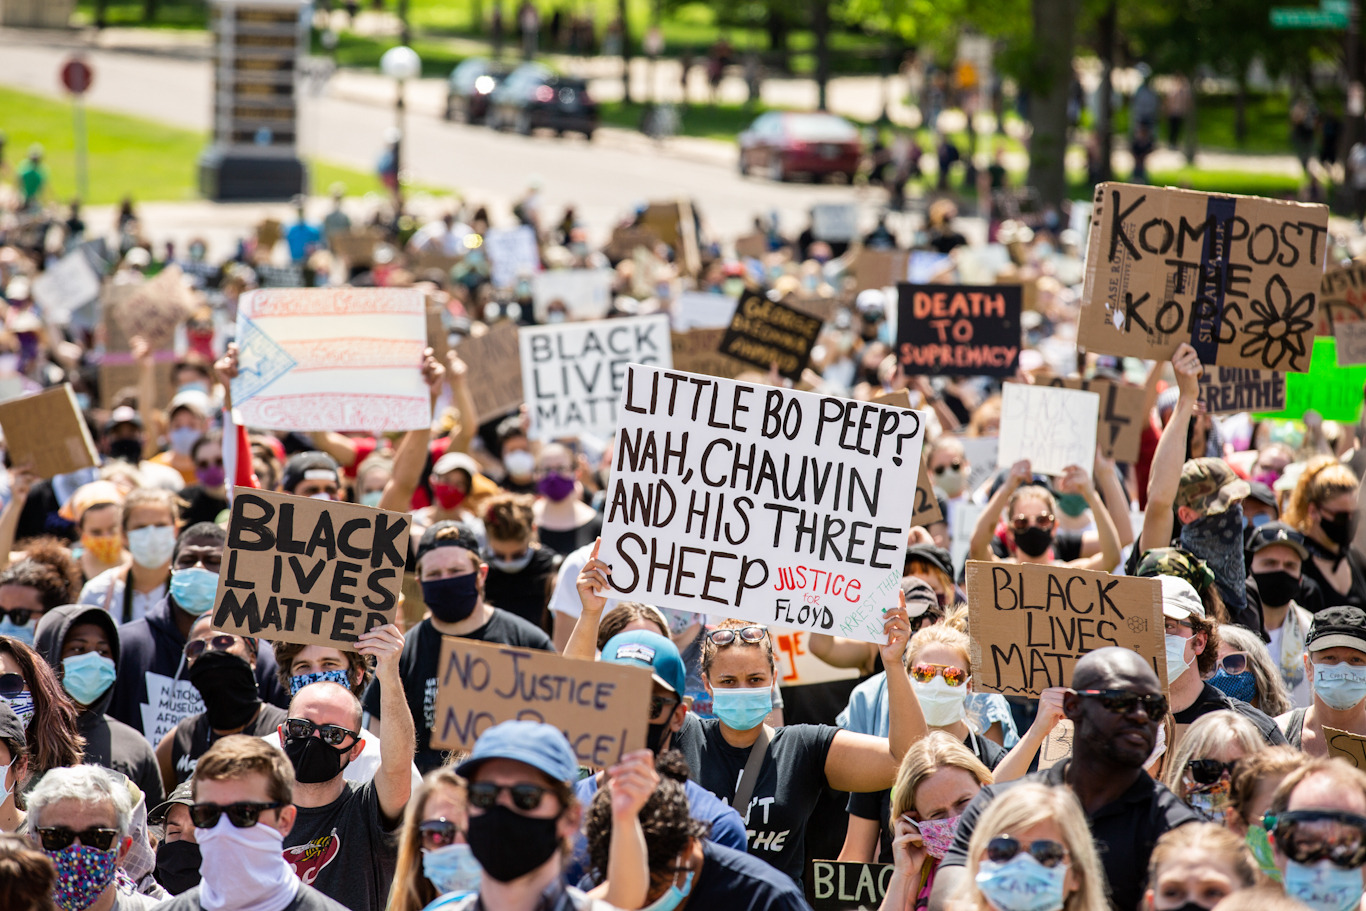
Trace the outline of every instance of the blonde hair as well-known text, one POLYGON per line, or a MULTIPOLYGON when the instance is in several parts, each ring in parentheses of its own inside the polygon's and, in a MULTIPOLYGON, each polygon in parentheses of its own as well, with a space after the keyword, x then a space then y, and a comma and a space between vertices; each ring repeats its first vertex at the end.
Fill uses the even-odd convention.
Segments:
POLYGON ((1230 805, 1248 825, 1256 820, 1248 820, 1248 811, 1259 787, 1264 779, 1275 776, 1286 776, 1310 761, 1307 755, 1289 746, 1272 746, 1264 749, 1240 762, 1234 772, 1231 781, 1230 805))
POLYGON ((448 789, 458 793, 463 803, 466 792, 466 781, 449 767, 442 767, 429 772, 414 791, 405 811, 403 827, 399 837, 398 855, 390 892, 388 911, 420 911, 440 894, 423 873, 420 825, 424 820, 426 804, 437 790, 448 789))
POLYGON ((909 668, 925 649, 934 645, 941 645, 959 652, 963 659, 963 668, 971 676, 971 639, 958 625, 959 618, 966 612, 952 611, 942 622, 920 629, 911 636, 905 651, 905 663, 909 668))
POLYGON ((1036 499, 1044 502, 1050 515, 1056 517, 1058 510, 1056 500, 1051 492, 1041 485, 1033 483, 1026 483, 1017 488, 1010 498, 1007 506, 1008 518, 1013 518, 1017 503, 1024 499, 1036 499))
POLYGON ((1165 833, 1159 838, 1151 853, 1148 874, 1148 889, 1157 889, 1159 871, 1164 864, 1175 859, 1189 859, 1200 851, 1226 865, 1238 881, 1239 888, 1250 888, 1258 883, 1257 866, 1244 840, 1223 827, 1212 823, 1195 823, 1181 826, 1165 833))
POLYGON ((1218 627, 1218 640, 1239 651, 1246 654, 1250 671, 1253 675, 1258 709, 1272 718, 1290 711, 1294 707, 1280 673, 1263 641, 1254 633, 1243 627, 1231 624, 1223 624, 1218 627))
POLYGON ((1309 505, 1320 506, 1327 501, 1345 493, 1356 495, 1359 485, 1359 480, 1350 468, 1328 454, 1309 459, 1297 482, 1285 510, 1283 521, 1305 533, 1310 530, 1309 505))
POLYGON ((1192 724, 1178 744, 1164 767, 1163 783, 1176 794, 1184 798, 1185 792, 1182 782, 1185 769, 1190 760, 1207 758, 1209 754, 1226 745, 1235 744, 1243 749, 1245 755, 1251 755, 1264 749, 1266 745, 1257 728, 1244 717, 1231 710, 1221 710, 1203 715, 1192 724))
POLYGON ((993 421, 999 424, 1001 418, 1002 402, 1002 397, 998 394, 989 397, 985 400, 972 412, 966 433, 967 437, 983 437, 987 425, 993 421))
POLYGON ((1085 815, 1075 795, 1067 786, 1052 787, 1028 782, 1012 788, 999 796, 986 807, 978 819, 969 844, 966 871, 957 898, 963 907, 978 911, 990 911, 990 906, 975 885, 981 858, 991 840, 1001 835, 1021 833, 1039 824, 1051 821, 1060 829, 1068 856, 1067 862, 1078 881, 1078 888, 1064 900, 1063 911, 1108 911, 1106 881, 1085 815))
POLYGON ((948 768, 962 769, 972 775, 980 786, 993 783, 993 774, 974 754, 952 736, 941 731, 931 731, 927 736, 913 744, 907 751, 901 762, 892 790, 891 819, 896 820, 903 814, 914 809, 915 794, 919 786, 938 771, 948 768))

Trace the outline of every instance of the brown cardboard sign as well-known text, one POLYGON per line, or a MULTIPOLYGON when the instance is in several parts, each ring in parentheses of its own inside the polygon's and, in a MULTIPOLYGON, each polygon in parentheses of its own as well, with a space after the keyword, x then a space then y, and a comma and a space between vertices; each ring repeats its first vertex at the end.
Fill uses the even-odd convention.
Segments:
POLYGON ((353 504, 313 499, 236 486, 229 522, 227 544, 213 610, 213 629, 229 633, 351 650, 359 634, 395 620, 411 523, 408 515, 353 504))
POLYGON ((604 252, 612 263, 631 258, 638 247, 644 247, 652 251, 660 241, 660 237, 654 230, 639 226, 623 226, 615 229, 608 243, 604 248, 604 252))
POLYGON ((1118 384, 1104 378, 1084 379, 1077 377, 1044 377, 1035 379, 1038 384, 1063 387, 1071 389, 1096 392, 1101 396, 1096 439, 1106 458, 1123 462, 1133 462, 1138 459, 1142 433, 1147 420, 1144 409, 1146 393, 1142 387, 1118 384))
POLYGON ((875 251, 864 249, 859 251, 854 262, 855 293, 870 289, 882 289, 893 286, 906 280, 908 273, 909 253, 905 251, 875 251))
POLYGON ((374 249, 380 241, 377 237, 368 232, 353 229, 345 232, 340 231, 329 233, 327 243, 334 254, 345 261, 352 268, 366 268, 372 265, 374 249))
POLYGON ((1366 769, 1366 737, 1326 726, 1323 727, 1324 735, 1327 745, 1329 757, 1342 758, 1357 769, 1366 769))
POLYGON ((1068 719, 1064 718, 1059 720, 1053 729, 1045 739, 1040 748, 1037 767, 1041 771, 1049 768, 1070 756, 1073 748, 1074 724, 1068 719))
POLYGON ((40 393, 10 400, 0 404, 0 420, 12 465, 19 467, 27 465, 43 479, 99 465, 94 443, 69 383, 40 393))
POLYGON ((1199 380, 1199 396, 1209 414, 1232 414, 1242 412, 1277 412, 1286 409, 1286 374, 1267 370, 1206 366, 1199 380))
MULTIPOLYGON (((927 527, 932 524, 946 520, 939 507, 938 501, 929 478, 926 462, 922 459, 919 472, 911 525, 927 527)), ((872 399, 872 403, 911 409, 911 404, 908 389, 902 388, 889 393, 885 393, 872 399)))
POLYGON ((1160 584, 1156 579, 1114 575, 1056 565, 995 563, 969 560, 966 567, 968 599, 973 608, 969 616, 974 685, 978 691, 1037 697, 1048 687, 1069 686, 1075 662, 1090 651, 1109 646, 1131 648, 1151 664, 1159 681, 1167 680, 1160 584))
POLYGON ((1328 209, 1322 205, 1108 182, 1095 187, 1078 342, 1087 352, 1168 360, 1181 342, 1190 342, 1204 364, 1307 373, 1316 327, 1317 302, 1326 254, 1328 209))
POLYGON ((1324 274, 1320 286, 1317 334, 1338 336, 1341 325, 1366 322, 1366 264, 1354 263, 1343 268, 1333 269, 1324 274))
POLYGON ((735 243, 736 255, 741 258, 760 258, 768 252, 768 238, 763 233, 753 233, 736 239, 735 243))
POLYGON ((481 424, 516 409, 524 400, 518 331, 516 325, 508 321, 500 321, 481 336, 470 335, 457 347, 457 352, 468 368, 467 384, 473 397, 481 424))
POLYGON ((726 329, 694 329, 684 332, 671 332, 671 341, 673 352, 673 365, 675 369, 695 373, 726 378, 734 378, 750 367, 746 364, 722 353, 718 350, 726 329))
POLYGON ((722 339, 721 352, 757 367, 766 372, 775 362, 781 375, 794 381, 798 380, 809 362, 810 354, 823 323, 821 319, 779 302, 772 301, 751 291, 746 291, 741 298, 730 325, 722 339))
POLYGON ((194 304, 193 294, 178 266, 171 264, 149 281, 137 287, 130 294, 120 296, 112 314, 126 337, 142 336, 153 350, 169 348, 174 340, 176 327, 191 314, 194 304))
POLYGON ((652 687, 651 672, 639 667, 571 659, 547 652, 445 636, 442 641, 431 744, 440 749, 472 749, 477 738, 491 726, 510 720, 530 720, 550 723, 563 730, 581 765, 603 768, 618 762, 625 753, 645 747, 652 687))

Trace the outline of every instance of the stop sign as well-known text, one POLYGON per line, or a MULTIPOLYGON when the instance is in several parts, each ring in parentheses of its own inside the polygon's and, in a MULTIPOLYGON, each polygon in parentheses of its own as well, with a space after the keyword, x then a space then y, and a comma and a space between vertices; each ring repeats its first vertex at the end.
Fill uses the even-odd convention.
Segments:
POLYGON ((90 66, 81 58, 73 57, 64 64, 61 71, 61 79, 63 84, 68 91, 78 95, 83 94, 90 88, 93 78, 93 72, 90 66))

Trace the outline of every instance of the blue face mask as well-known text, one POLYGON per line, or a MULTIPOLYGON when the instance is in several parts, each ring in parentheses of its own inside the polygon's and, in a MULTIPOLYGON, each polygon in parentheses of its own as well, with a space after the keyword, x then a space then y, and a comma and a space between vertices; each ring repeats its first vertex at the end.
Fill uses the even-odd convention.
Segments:
POLYGON ((92 704, 109 689, 116 679, 116 670, 114 661, 93 651, 63 659, 63 687, 78 704, 88 706, 92 704))
POLYGON ((383 490, 366 492, 361 495, 360 500, 361 505, 373 508, 378 508, 383 496, 383 490))
POLYGON ((177 605, 186 612, 194 616, 199 616, 211 609, 214 603, 219 579, 218 575, 201 567, 175 570, 171 575, 170 592, 177 605))
POLYGON ((1345 664, 1335 665, 1314 665, 1313 688, 1315 694, 1329 707, 1339 711, 1345 711, 1360 703, 1366 696, 1366 666, 1356 666, 1345 664))
POLYGON ((757 687, 755 688, 714 688, 713 693, 713 714, 724 724, 736 731, 746 731, 757 727, 772 710, 772 691, 770 687, 757 687))
POLYGON ((290 692, 291 698, 298 693, 300 689, 313 683, 327 681, 333 682, 350 689, 352 683, 348 678, 348 671, 340 669, 335 669, 290 676, 290 692))
POLYGON ((475 858, 469 844, 451 844, 438 849, 424 850, 422 856, 423 874, 441 894, 476 892, 479 887, 483 869, 475 858))
POLYGON ((667 892, 653 903, 644 907, 640 911, 674 911, 687 897, 690 893, 694 875, 693 871, 689 869, 681 889, 677 883, 677 873, 667 892))
POLYGON ((1068 867, 1064 862, 1052 868, 1045 867, 1024 851, 1005 863, 982 861, 975 881, 980 892, 997 911, 1056 911, 1064 905, 1064 883, 1068 867))
POLYGON ((1254 676, 1249 670, 1239 674, 1228 674, 1221 665, 1216 671, 1215 675, 1208 680, 1210 684, 1232 698, 1251 703, 1256 694, 1254 676))
POLYGON ((7 614, 0 622, 0 636, 10 637, 29 645, 33 645, 37 619, 31 617, 28 623, 21 626, 13 623, 7 614))
POLYGON ((1302 903, 1315 911, 1346 911, 1356 907, 1363 893, 1363 881, 1361 868, 1341 869, 1326 859, 1312 865, 1303 865, 1288 859, 1284 879, 1285 894, 1289 897, 1302 903))

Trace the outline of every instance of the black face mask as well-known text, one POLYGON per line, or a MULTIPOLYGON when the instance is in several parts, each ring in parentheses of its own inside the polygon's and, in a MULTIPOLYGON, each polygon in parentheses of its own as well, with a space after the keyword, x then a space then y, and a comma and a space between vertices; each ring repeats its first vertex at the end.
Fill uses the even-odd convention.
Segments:
POLYGON ((561 845, 557 829, 558 818, 543 819, 523 816, 502 805, 496 805, 477 816, 469 816, 467 839, 473 854, 487 874, 501 882, 510 882, 533 871, 549 860, 561 845))
POLYGON ((1053 533, 1049 530, 1032 525, 1022 531, 1015 531, 1013 535, 1016 546, 1025 554, 1032 557, 1039 557, 1047 551, 1053 540, 1053 533))
POLYGON ((1352 511, 1340 513, 1331 521, 1320 516, 1320 524, 1325 536, 1336 545, 1344 546, 1354 537, 1356 513, 1353 509, 1352 511))
POLYGON ((140 463, 143 446, 142 440, 137 439, 121 439, 109 441, 109 453, 111 458, 126 461, 135 465, 140 463))
POLYGON ((234 730, 245 726, 256 714, 261 704, 256 680, 250 664, 239 656, 226 652, 210 650, 203 653, 189 669, 188 678, 200 693, 205 705, 205 714, 212 730, 234 730))
POLYGON ((1210 909, 1205 906, 1193 901, 1189 901, 1173 910, 1176 911, 1210 911, 1210 909))
POLYGON ((199 845, 187 840, 159 844, 156 850, 156 866, 155 875, 158 882, 172 895, 179 895, 199 884, 201 880, 200 869, 202 858, 199 845))
POLYGON ((1300 579, 1282 571, 1261 573, 1252 572, 1263 606, 1280 607, 1288 604, 1298 592, 1300 587, 1300 579))
POLYGON ((315 784, 328 782, 338 777, 349 762, 343 763, 342 758, 351 748, 338 749, 325 744, 320 737, 310 736, 302 738, 286 738, 284 750, 294 767, 297 781, 304 784, 315 784))
POLYGON ((662 750, 667 748, 661 745, 670 733, 669 722, 657 724, 648 724, 646 747, 651 750, 657 757, 662 750))
POLYGON ((441 622, 450 623, 458 623, 470 616, 477 604, 479 597, 477 571, 442 579, 421 582, 424 601, 434 617, 441 622))

